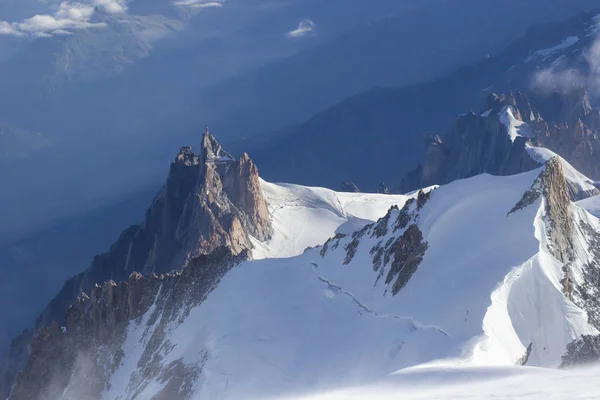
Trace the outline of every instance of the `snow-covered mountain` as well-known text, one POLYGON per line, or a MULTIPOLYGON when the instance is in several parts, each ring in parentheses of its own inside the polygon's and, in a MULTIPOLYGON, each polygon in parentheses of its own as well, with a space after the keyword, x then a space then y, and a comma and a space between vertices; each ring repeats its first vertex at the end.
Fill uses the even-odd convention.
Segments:
MULTIPOLYGON (((522 365, 553 368, 562 365, 566 352, 575 361, 585 346, 567 346, 581 338, 600 334, 600 296, 596 278, 600 272, 600 221, 571 200, 572 186, 586 181, 574 168, 548 150, 533 147, 531 154, 546 157, 537 169, 507 177, 483 174, 401 196, 335 192, 325 189, 260 181, 247 155, 238 160, 225 153, 212 136, 205 134, 198 156, 185 147, 172 165, 170 177, 140 226, 128 229, 109 253, 115 264, 96 262, 85 276, 130 274, 127 280, 90 286, 89 295, 80 294, 61 322, 42 326, 31 338, 28 357, 11 390, 10 399, 240 399, 281 398, 375 383, 400 369, 428 364, 446 368, 459 368, 522 365), (172 273, 164 267, 168 253, 184 268, 172 273), (144 275, 129 271, 129 263, 144 266, 144 275), (267 207, 268 222, 262 220, 263 201, 267 207), (138 250, 148 243, 149 259, 138 250), (191 255, 181 259, 181 251, 191 255)), ((510 137, 510 124, 504 133, 510 137)))
POLYGON ((408 190, 426 185, 440 184, 486 172, 498 175, 508 175, 526 171, 544 163, 556 153, 560 154, 576 167, 566 162, 565 168, 571 178, 570 196, 576 200, 599 193, 593 180, 585 176, 600 177, 597 155, 600 145, 598 131, 600 112, 592 107, 586 89, 579 85, 564 91, 536 90, 529 93, 511 92, 502 95, 492 94, 487 98, 481 111, 461 114, 450 132, 442 139, 438 136, 430 136, 427 140, 425 153, 419 166, 405 174, 401 184, 401 190, 408 190))

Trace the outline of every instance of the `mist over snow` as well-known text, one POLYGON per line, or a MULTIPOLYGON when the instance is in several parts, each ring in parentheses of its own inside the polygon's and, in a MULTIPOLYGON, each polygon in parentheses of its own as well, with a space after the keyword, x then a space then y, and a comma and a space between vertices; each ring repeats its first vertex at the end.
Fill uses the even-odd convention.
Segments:
POLYGON ((465 400, 473 399, 484 400, 509 400, 525 398, 531 400, 585 400, 597 398, 600 388, 598 377, 600 373, 600 366, 569 370, 552 370, 516 367, 498 368, 483 367, 479 368, 453 368, 434 366, 410 369, 393 374, 376 384, 346 388, 305 395, 287 396, 280 400, 360 400, 364 399, 375 400, 465 400))

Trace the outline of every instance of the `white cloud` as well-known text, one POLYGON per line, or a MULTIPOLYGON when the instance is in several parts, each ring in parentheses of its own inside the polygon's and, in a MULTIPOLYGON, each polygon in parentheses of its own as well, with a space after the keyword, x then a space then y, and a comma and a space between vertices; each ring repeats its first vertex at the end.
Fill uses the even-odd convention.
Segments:
POLYGON ((111 14, 116 14, 125 13, 127 9, 124 0, 90 0, 91 2, 84 3, 64 1, 57 6, 52 14, 40 14, 24 20, 20 22, 14 22, 0 21, 0 35, 30 36, 39 37, 50 37, 54 35, 63 35, 70 34, 77 30, 92 28, 106 27, 106 24, 102 22, 93 22, 92 18, 97 9, 103 12, 111 14))
POLYGON ((297 28, 287 33, 287 36, 293 38, 303 37, 314 32, 316 25, 311 19, 306 19, 299 22, 297 28))
POLYGON ((209 0, 180 0, 174 2, 175 5, 185 7, 193 8, 197 9, 215 7, 222 7, 225 0, 219 0, 215 1, 209 0))
POLYGON ((18 33, 14 28, 12 25, 7 22, 3 21, 0 21, 0 35, 18 35, 18 33))
MULTIPOLYGON (((541 88, 545 88, 554 90, 567 91, 575 86, 586 86, 593 96, 600 96, 600 34, 596 34, 596 38, 590 48, 586 49, 579 60, 577 60, 577 66, 567 65, 561 62, 556 62, 550 67, 537 72, 534 76, 534 85, 541 88)), ((600 27, 600 20, 594 33, 598 32, 600 27)))

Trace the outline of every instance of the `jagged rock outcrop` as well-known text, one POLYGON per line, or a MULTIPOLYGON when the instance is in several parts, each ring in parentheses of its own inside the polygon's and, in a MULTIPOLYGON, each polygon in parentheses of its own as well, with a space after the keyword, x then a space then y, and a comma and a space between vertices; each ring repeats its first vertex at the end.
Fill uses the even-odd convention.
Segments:
POLYGON ((203 134, 200 151, 197 155, 190 147, 183 147, 172 163, 166 183, 154 200, 141 224, 127 228, 107 253, 97 256, 87 270, 69 280, 43 313, 38 323, 45 325, 57 320, 61 323, 60 318, 67 306, 83 291, 89 291, 96 282, 125 280, 133 271, 145 274, 164 273, 183 268, 188 260, 203 254, 207 254, 222 246, 227 246, 236 254, 252 247, 250 235, 261 241, 268 239, 272 232, 267 206, 261 190, 257 168, 246 154, 238 160, 223 150, 214 137, 208 131, 203 134))
POLYGON ((152 274, 146 277, 134 272, 125 282, 109 281, 92 289, 89 295, 81 294, 66 313, 66 322, 64 328, 55 322, 39 330, 31 342, 27 366, 20 374, 12 390, 10 400, 49 399, 100 400, 112 374, 127 355, 123 354, 122 347, 127 337, 127 328, 144 314, 152 310, 149 320, 145 321, 148 331, 147 345, 137 365, 139 376, 139 390, 143 389, 141 382, 147 379, 158 378, 165 384, 158 398, 171 399, 189 397, 189 385, 200 373, 199 367, 190 367, 177 360, 161 368, 161 358, 158 349, 172 346, 167 330, 170 323, 184 317, 194 307, 201 303, 231 268, 248 258, 248 249, 236 254, 226 247, 219 247, 210 254, 192 259, 182 271, 158 275, 152 274))
POLYGON ((377 189, 377 193, 382 194, 390 194, 390 190, 389 189, 385 183, 382 182, 378 185, 377 189))
MULTIPOLYGON (((574 253, 573 232, 575 226, 571 212, 571 202, 569 194, 567 182, 563 171, 562 164, 558 158, 554 158, 547 163, 545 168, 541 175, 541 179, 543 194, 546 201, 546 213, 552 232, 551 238, 552 242, 548 246, 552 254, 568 268, 569 264, 574 260, 574 253)), ((566 270, 566 279, 570 279, 569 274, 566 270)))
POLYGON ((348 181, 344 181, 338 189, 339 192, 356 193, 360 193, 360 189, 353 183, 348 181))
MULTIPOLYGON (((203 135, 200 150, 197 155, 190 147, 182 147, 171 165, 167 181, 148 209, 141 224, 127 228, 106 253, 96 256, 88 269, 68 280, 58 294, 48 305, 36 322, 36 327, 47 326, 56 321, 63 326, 66 308, 75 301, 81 292, 90 292, 96 283, 110 280, 125 281, 135 271, 145 275, 167 273, 184 268, 189 260, 210 253, 225 245, 233 254, 250 254, 244 251, 252 247, 250 235, 263 242, 271 236, 272 228, 265 199, 262 192, 257 168, 246 153, 238 161, 225 151, 207 130, 203 135)), ((23 364, 27 340, 15 340, 12 345, 11 355, 2 369, 2 388, 6 387, 23 364)), ((24 336, 31 336, 31 332, 26 332, 24 336)))
POLYGON ((258 171, 256 166, 245 152, 240 159, 230 164, 223 177, 223 188, 228 197, 236 208, 241 211, 240 217, 249 234, 261 241, 268 240, 272 234, 272 228, 269 217, 267 205, 263 197, 260 185, 258 171))
MULTIPOLYGON (((443 184, 485 172, 496 175, 509 175, 527 171, 540 166, 526 151, 528 145, 545 147, 563 157, 579 171, 596 180, 600 178, 600 163, 598 156, 600 152, 600 111, 592 109, 585 87, 576 87, 567 92, 556 92, 539 90, 527 93, 513 92, 502 95, 493 94, 486 99, 481 113, 470 112, 459 117, 453 128, 443 140, 437 136, 428 137, 422 163, 404 176, 399 186, 400 191, 405 192, 436 184, 443 184)), ((572 193, 574 198, 583 194, 572 193)))
MULTIPOLYGON (((418 224, 420 212, 431 197, 431 191, 420 190, 416 199, 412 198, 406 201, 402 209, 392 206, 384 217, 380 218, 376 223, 368 224, 360 230, 353 233, 349 242, 344 245, 345 255, 343 263, 347 265, 352 262, 362 241, 366 236, 372 239, 381 239, 369 251, 373 264, 373 269, 377 276, 375 284, 383 279, 387 291, 391 291, 392 295, 396 295, 409 281, 418 269, 429 246, 418 224), (384 242, 383 238, 390 232, 397 233, 398 237, 392 237, 384 242)), ((325 243, 320 252, 320 257, 325 257, 328 251, 336 250, 347 235, 339 234, 325 243)))
POLYGON ((594 364, 600 361, 600 336, 585 335, 569 344, 567 348, 567 352, 563 355, 562 360, 561 368, 569 368, 589 364, 594 364))

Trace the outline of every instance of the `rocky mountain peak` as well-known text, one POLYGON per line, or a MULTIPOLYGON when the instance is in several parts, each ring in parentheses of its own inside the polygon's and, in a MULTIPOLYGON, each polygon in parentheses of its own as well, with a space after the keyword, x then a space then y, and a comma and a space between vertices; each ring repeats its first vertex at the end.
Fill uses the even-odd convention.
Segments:
POLYGON ((213 252, 217 248, 225 246, 235 255, 252 248, 251 235, 261 242, 271 237, 272 229, 266 202, 262 192, 257 168, 247 154, 237 160, 223 149, 213 135, 206 130, 202 136, 199 155, 188 146, 182 147, 171 164, 167 181, 146 212, 143 222, 124 231, 107 253, 95 257, 90 267, 80 274, 70 279, 44 312, 38 322, 46 325, 56 320, 62 323, 62 316, 67 306, 73 302, 82 291, 93 292, 95 283, 111 280, 118 281, 126 280, 132 272, 139 272, 145 275, 155 273, 159 274, 182 269, 190 259, 213 252))
POLYGON ((386 184, 384 182, 380 182, 377 188, 377 193, 382 194, 390 194, 390 191, 386 184))
MULTIPOLYGON (((37 332, 27 331, 13 343, 10 356, 3 369, 0 384, 4 385, 11 381, 25 361, 30 338, 34 337, 31 357, 41 360, 30 365, 39 374, 51 360, 60 357, 72 366, 77 355, 70 352, 62 354, 53 353, 59 343, 69 336, 78 340, 90 330, 96 332, 91 339, 102 341, 123 327, 128 320, 147 310, 153 300, 149 296, 156 292, 161 285, 176 284, 179 276, 186 273, 209 274, 197 284, 214 282, 221 274, 221 270, 211 272, 210 266, 225 258, 235 257, 236 263, 250 257, 251 236, 262 242, 270 238, 273 230, 256 166, 246 153, 238 161, 223 149, 213 135, 206 130, 203 135, 198 155, 190 146, 182 147, 171 164, 166 182, 149 207, 142 222, 125 230, 106 253, 96 256, 88 269, 69 279, 36 321, 37 332), (59 326, 66 326, 69 334, 65 336, 59 326), (97 282, 106 282, 100 287, 97 282), (73 332, 71 328, 82 331, 73 332)), ((91 382, 89 392, 73 394, 73 398, 92 398, 98 388, 91 382)), ((99 361, 103 368, 120 361, 115 359, 99 361)), ((55 375, 51 370, 40 379, 54 379, 55 375)), ((81 371, 94 376, 98 371, 81 371)), ((31 398, 26 394, 14 398, 31 398)), ((32 371, 25 370, 22 377, 32 371)))
POLYGON ((359 193, 361 192, 357 185, 352 182, 348 181, 344 181, 340 186, 338 189, 339 192, 354 193, 359 193))
POLYGON ((204 164, 212 162, 218 162, 216 163, 234 161, 235 159, 232 155, 223 150, 222 146, 218 143, 216 139, 209 131, 208 126, 202 136, 201 146, 200 151, 200 163, 204 164))
POLYGON ((485 172, 497 175, 508 175, 530 170, 539 166, 538 160, 534 161, 528 152, 528 147, 544 147, 562 156, 578 170, 593 179, 600 179, 600 165, 597 161, 597 155, 600 150, 600 113, 592 108, 585 87, 576 87, 566 92, 537 90, 530 92, 510 92, 503 94, 492 94, 487 97, 480 112, 469 112, 459 117, 451 130, 443 139, 432 135, 428 137, 422 163, 404 176, 399 189, 405 192, 427 186, 446 183, 485 172))
POLYGON ((188 146, 185 146, 181 148, 179 153, 178 153, 174 162, 176 164, 182 164, 188 166, 198 165, 199 161, 198 156, 193 152, 192 148, 188 146))
POLYGON ((566 91, 551 91, 537 90, 531 94, 540 110, 546 117, 549 121, 571 125, 576 124, 578 120, 583 120, 592 112, 593 108, 590 102, 587 90, 584 86, 575 86, 566 91))

